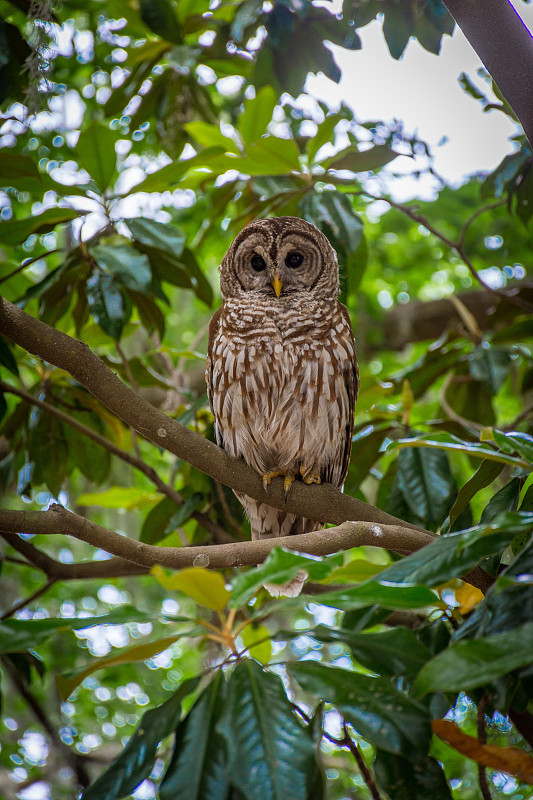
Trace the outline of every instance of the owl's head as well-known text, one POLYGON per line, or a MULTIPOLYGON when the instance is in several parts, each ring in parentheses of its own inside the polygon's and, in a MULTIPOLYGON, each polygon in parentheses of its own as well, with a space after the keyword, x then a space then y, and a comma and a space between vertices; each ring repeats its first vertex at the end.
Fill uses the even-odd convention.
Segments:
POLYGON ((308 222, 295 217, 277 217, 279 218, 258 219, 248 225, 238 234, 226 254, 220 267, 221 277, 220 281, 222 296, 224 300, 251 292, 281 298, 305 291, 316 298, 335 298, 339 290, 339 276, 336 252, 322 232, 308 222))

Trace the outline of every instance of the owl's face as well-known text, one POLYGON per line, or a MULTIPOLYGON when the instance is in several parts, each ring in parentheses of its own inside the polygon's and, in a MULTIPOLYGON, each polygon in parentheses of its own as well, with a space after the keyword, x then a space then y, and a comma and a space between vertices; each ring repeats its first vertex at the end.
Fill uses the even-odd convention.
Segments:
POLYGON ((268 219, 258 219, 247 226, 239 233, 226 254, 221 265, 221 291, 224 300, 249 293, 271 296, 281 299, 297 293, 306 292, 317 298, 335 298, 339 289, 338 265, 336 254, 326 237, 312 224, 295 217, 280 217, 268 219))

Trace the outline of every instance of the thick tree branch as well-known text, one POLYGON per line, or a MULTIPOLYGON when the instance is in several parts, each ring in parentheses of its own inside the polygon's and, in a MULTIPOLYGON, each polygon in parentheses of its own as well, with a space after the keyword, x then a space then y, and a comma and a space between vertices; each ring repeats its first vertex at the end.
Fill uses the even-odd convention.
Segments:
POLYGON ((330 485, 308 486, 301 481, 295 482, 286 499, 281 478, 274 479, 268 491, 264 490, 261 476, 240 459, 234 459, 216 445, 167 416, 131 390, 83 343, 55 329, 26 313, 5 299, 0 297, 0 331, 29 352, 67 371, 94 396, 121 419, 148 440, 176 455, 231 488, 243 492, 257 500, 310 519, 337 524, 350 520, 372 522, 415 530, 419 529, 363 502, 344 495, 330 485))
MULTIPOLYGON (((325 555, 359 546, 376 546, 385 548, 402 555, 413 553, 433 541, 433 535, 427 532, 404 527, 400 524, 386 525, 357 521, 347 521, 337 527, 299 535, 227 544, 178 548, 150 545, 128 538, 84 518, 56 504, 47 511, 22 511, 0 510, 0 532, 11 543, 10 534, 23 533, 54 535, 69 535, 120 558, 146 568, 159 564, 174 569, 196 566, 213 569, 231 568, 262 563, 272 549, 279 546, 313 555, 325 555)), ((489 587, 492 579, 478 567, 463 579, 484 591, 489 587)))
MULTIPOLYGON (((163 481, 154 469, 147 464, 139 455, 132 455, 123 450, 92 429, 48 403, 37 398, 24 390, 16 388, 0 379, 0 391, 11 393, 51 415, 78 431, 108 451, 144 474, 157 488, 163 494, 170 498, 179 506, 184 504, 184 498, 174 488, 163 481)), ((215 523, 205 514, 199 511, 195 511, 190 515, 209 532, 217 543, 231 542, 235 540, 222 528, 215 523)))
POLYGON ((529 140, 533 145, 533 40, 531 34, 509 0, 444 0, 445 4, 475 51, 497 84, 501 92, 513 109, 521 124, 529 140))

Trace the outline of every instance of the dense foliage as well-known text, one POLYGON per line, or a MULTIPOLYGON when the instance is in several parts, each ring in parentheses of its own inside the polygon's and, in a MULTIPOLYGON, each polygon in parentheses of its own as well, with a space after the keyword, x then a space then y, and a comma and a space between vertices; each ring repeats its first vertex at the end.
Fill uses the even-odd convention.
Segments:
MULTIPOLYGON (((186 427, 213 439, 203 376, 208 322, 218 302, 217 266, 234 235, 255 216, 297 215, 324 230, 340 256, 343 299, 353 317, 361 374, 352 460, 344 492, 438 536, 424 548, 359 547, 318 558, 275 547, 260 567, 209 571, 208 557, 179 572, 120 561, 72 536, 64 516, 53 533, 36 535, 29 513, 15 533, 0 533, 3 545, 0 638, 3 703, 0 762, 0 795, 9 798, 105 798, 239 800, 518 798, 533 797, 533 483, 533 298, 530 221, 533 210, 532 149, 518 127, 508 155, 496 170, 451 188, 434 174, 428 146, 400 126, 357 119, 347 105, 333 111, 304 92, 309 71, 340 80, 334 46, 360 48, 358 30, 379 15, 391 56, 399 59, 411 39, 436 55, 455 25, 440 0, 345 0, 342 14, 297 0, 182 0, 34 3, 0 1, 0 96, 4 108, 0 131, 0 289, 3 297, 59 331, 81 340, 136 392, 186 427), (403 160, 415 178, 432 175, 435 200, 402 204, 395 201, 396 164, 403 160), (286 582, 304 567, 311 581, 300 598, 272 600, 261 584, 286 582)), ((0 532, 11 511, 46 512, 56 502, 104 527, 144 544, 172 548, 245 541, 249 534, 239 505, 228 487, 141 436, 125 424, 65 370, 27 351, 7 329, 0 341, 0 477, 5 499, 0 532)), ((513 117, 512 110, 487 75, 460 77, 472 100, 513 117)))

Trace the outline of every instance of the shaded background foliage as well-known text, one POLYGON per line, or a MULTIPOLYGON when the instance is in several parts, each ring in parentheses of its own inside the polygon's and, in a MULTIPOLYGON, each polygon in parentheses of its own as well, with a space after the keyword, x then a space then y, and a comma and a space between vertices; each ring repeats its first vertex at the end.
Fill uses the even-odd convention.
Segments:
MULTIPOLYGON (((391 798, 531 797, 533 618, 531 604, 533 495, 531 234, 533 183, 530 146, 518 127, 508 155, 492 174, 472 176, 457 188, 440 183, 434 200, 403 205, 394 200, 395 158, 409 156, 415 177, 434 172, 428 146, 396 125, 358 120, 348 105, 334 111, 304 94, 307 74, 319 72, 338 82, 341 73, 329 44, 360 49, 358 30, 379 15, 390 54, 398 60, 412 38, 435 55, 455 24, 440 0, 351 0, 338 15, 306 2, 68 2, 60 8, 1 0, 0 96, 3 102, 0 241, 2 294, 32 314, 87 343, 131 387, 185 425, 212 437, 203 376, 208 320, 218 302, 217 267, 233 236, 255 216, 298 215, 321 228, 339 253, 343 299, 353 317, 362 374, 352 461, 344 490, 405 520, 442 534, 429 548, 403 559, 380 548, 362 548, 316 560, 275 549, 261 568, 217 574, 203 569, 103 578, 106 554, 60 536, 7 538, 2 565, 4 617, 0 624, 4 700, 0 784, 5 797, 61 797, 108 798, 391 798), (260 588, 264 580, 284 582, 302 568, 326 591, 317 596, 271 602, 260 588), (460 577, 478 563, 496 580, 485 598, 460 577), (93 578, 59 580, 58 565, 94 564, 93 578)), ((1 476, 6 508, 43 509, 54 499, 94 521, 149 544, 173 546, 247 539, 247 525, 231 492, 186 463, 138 438, 66 373, 1 339, 1 476)), ((472 100, 513 117, 512 110, 487 75, 460 77, 472 100)))

